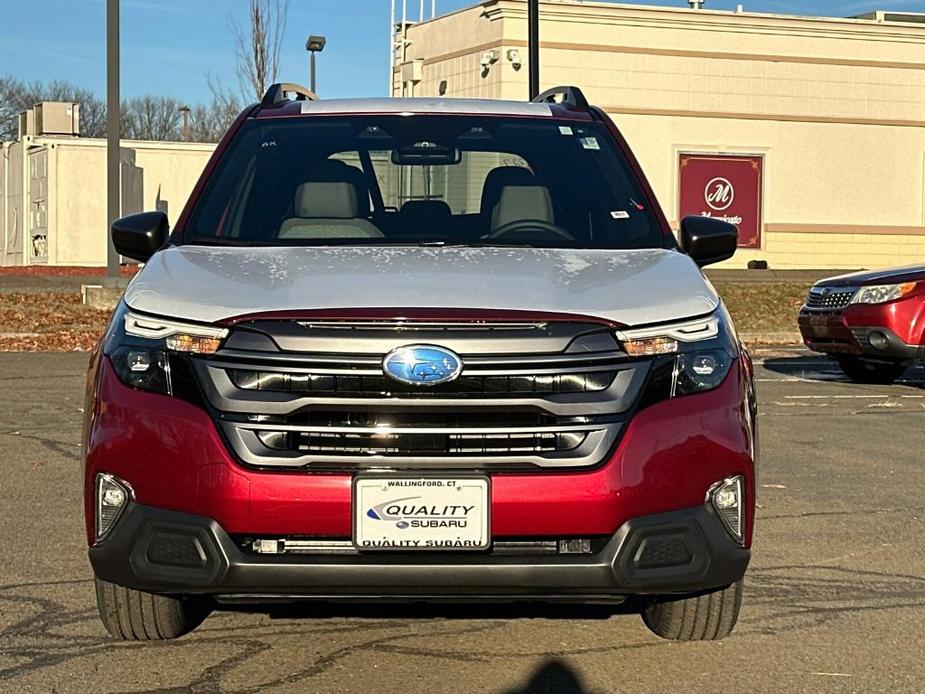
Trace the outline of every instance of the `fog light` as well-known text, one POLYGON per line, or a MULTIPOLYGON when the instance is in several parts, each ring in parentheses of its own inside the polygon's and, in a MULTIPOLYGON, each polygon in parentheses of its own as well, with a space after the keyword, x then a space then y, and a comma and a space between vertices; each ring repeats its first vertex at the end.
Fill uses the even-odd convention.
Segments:
POLYGON ((101 504, 105 507, 120 507, 124 504, 126 497, 125 493, 121 487, 115 486, 103 489, 101 504))
POLYGON ((874 331, 869 335, 868 340, 871 346, 881 351, 887 349, 889 345, 889 341, 886 335, 879 331, 874 331))
POLYGON ((738 504, 738 498, 735 490, 729 487, 722 487, 714 496, 714 502, 717 508, 721 510, 732 508, 738 504))
POLYGON ((743 538, 743 501, 744 481, 742 476, 735 476, 722 481, 714 485, 708 493, 708 499, 728 532, 737 542, 741 543, 743 538))
POLYGON ((127 484, 110 474, 99 473, 96 477, 96 540, 102 540, 112 529, 122 514, 131 495, 131 491, 127 484))

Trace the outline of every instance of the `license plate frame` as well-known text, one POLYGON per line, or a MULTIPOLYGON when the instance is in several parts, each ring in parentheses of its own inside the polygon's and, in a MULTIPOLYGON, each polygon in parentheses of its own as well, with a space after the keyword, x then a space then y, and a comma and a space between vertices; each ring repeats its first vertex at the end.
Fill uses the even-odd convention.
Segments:
MULTIPOLYGON (((489 550, 491 543, 491 481, 488 476, 474 473, 465 474, 364 473, 353 477, 351 498, 352 542, 358 552, 476 552, 489 550), (381 495, 393 488, 390 494, 413 503, 422 496, 414 492, 424 492, 423 506, 445 505, 450 507, 448 495, 441 500, 436 493, 450 494, 449 489, 456 488, 467 494, 466 501, 474 494, 480 497, 481 510, 471 518, 466 514, 465 521, 477 520, 478 542, 473 544, 473 535, 464 532, 465 537, 459 537, 459 527, 433 528, 415 528, 411 522, 419 520, 462 520, 458 517, 438 519, 431 514, 411 517, 376 519, 367 515, 373 497, 377 486, 381 495), (406 530, 411 530, 403 540, 408 544, 387 544, 386 540, 406 530), (369 522, 383 522, 396 524, 380 529, 387 532, 368 532, 369 522), (397 525, 401 520, 409 524, 403 528, 397 525), (443 540, 435 545, 427 540, 443 540), (417 544, 410 544, 417 539, 417 544)), ((387 502, 381 501, 374 505, 381 506, 387 502)))

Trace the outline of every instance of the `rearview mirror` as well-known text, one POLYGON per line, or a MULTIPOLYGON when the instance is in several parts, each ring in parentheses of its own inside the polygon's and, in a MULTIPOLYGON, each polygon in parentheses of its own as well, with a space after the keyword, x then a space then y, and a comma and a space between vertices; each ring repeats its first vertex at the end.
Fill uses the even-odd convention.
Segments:
POLYGON ((167 217, 163 212, 155 211, 130 215, 114 221, 111 228, 112 241, 118 253, 124 256, 146 263, 167 241, 169 224, 167 217))
POLYGON ((733 256, 737 248, 738 234, 738 229, 735 225, 709 217, 692 215, 686 217, 681 221, 680 240, 680 246, 700 267, 725 260, 733 256))
POLYGON ((451 165, 460 164, 462 157, 458 148, 427 141, 421 141, 408 145, 402 146, 392 151, 391 159, 393 164, 400 165, 451 165))

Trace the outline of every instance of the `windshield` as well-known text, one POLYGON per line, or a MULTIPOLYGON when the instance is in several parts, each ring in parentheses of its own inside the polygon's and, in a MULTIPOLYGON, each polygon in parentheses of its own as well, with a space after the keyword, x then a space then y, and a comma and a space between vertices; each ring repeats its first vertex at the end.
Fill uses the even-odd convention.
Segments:
POLYGON ((518 118, 438 116, 344 116, 255 120, 246 123, 224 156, 182 232, 182 242, 228 245, 388 245, 398 244, 596 248, 614 249, 664 247, 662 232, 625 159, 602 124, 518 118))

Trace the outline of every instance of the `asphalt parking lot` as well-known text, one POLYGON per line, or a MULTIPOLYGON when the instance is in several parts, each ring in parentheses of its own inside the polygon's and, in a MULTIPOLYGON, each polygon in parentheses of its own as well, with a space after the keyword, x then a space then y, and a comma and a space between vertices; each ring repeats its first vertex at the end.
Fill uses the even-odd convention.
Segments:
POLYGON ((762 447, 757 534, 739 629, 726 642, 674 644, 651 636, 637 616, 615 608, 464 606, 287 606, 216 612, 192 635, 168 644, 112 643, 97 619, 83 536, 79 446, 85 354, 0 354, 0 444, 2 451, 0 522, 5 531, 0 569, 0 691, 19 692, 483 692, 570 694, 580 692, 925 692, 925 425, 925 369, 911 369, 893 388, 847 384, 832 363, 799 349, 762 354, 758 370, 762 447))

